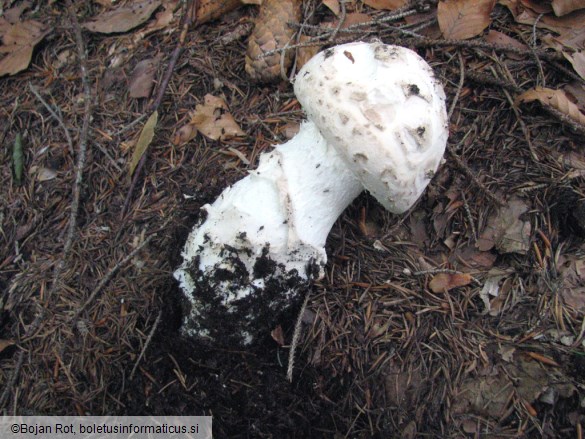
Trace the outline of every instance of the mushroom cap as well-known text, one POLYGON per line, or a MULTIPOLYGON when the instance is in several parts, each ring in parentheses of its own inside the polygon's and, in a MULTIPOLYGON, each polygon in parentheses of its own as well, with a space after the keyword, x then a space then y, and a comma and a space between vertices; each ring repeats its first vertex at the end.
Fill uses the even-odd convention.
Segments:
POLYGON ((410 49, 379 43, 356 42, 333 47, 319 53, 303 66, 295 79, 294 90, 309 119, 315 124, 328 143, 332 145, 366 189, 388 210, 395 213, 402 213, 413 205, 425 189, 438 167, 445 150, 448 134, 447 115, 443 88, 434 76, 432 69, 420 56, 410 49))

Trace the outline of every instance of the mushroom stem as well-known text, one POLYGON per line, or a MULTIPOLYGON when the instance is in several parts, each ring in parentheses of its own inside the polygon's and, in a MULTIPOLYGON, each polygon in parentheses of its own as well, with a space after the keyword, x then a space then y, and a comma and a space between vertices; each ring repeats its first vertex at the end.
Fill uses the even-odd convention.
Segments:
MULTIPOLYGON (((265 288, 268 282, 277 280, 281 283, 291 279, 307 281, 313 273, 320 277, 327 258, 324 246, 333 224, 345 209, 363 190, 362 184, 347 167, 334 148, 330 147, 311 121, 302 124, 297 135, 289 141, 261 155, 258 168, 223 192, 213 204, 203 206, 208 216, 189 236, 183 252, 185 263, 174 273, 191 305, 191 316, 200 316, 199 310, 205 307, 204 298, 200 293, 201 283, 220 294, 222 306, 230 307, 234 301, 243 300, 249 295, 265 288), (314 273, 316 267, 320 272, 314 273)), ((188 324, 190 335, 209 335, 206 330, 200 331, 188 324)))

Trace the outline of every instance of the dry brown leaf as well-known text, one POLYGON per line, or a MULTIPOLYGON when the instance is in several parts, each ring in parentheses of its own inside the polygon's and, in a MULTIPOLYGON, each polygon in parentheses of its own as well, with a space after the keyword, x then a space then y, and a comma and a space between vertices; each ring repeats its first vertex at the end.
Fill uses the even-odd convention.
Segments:
POLYGON ((93 32, 109 34, 114 33, 126 32, 138 26, 148 20, 153 13, 161 5, 161 0, 139 0, 125 6, 119 7, 114 10, 107 11, 93 18, 82 25, 85 29, 93 32))
POLYGON ((571 63, 575 71, 581 78, 585 79, 585 51, 582 50, 570 53, 563 50, 564 57, 571 63))
POLYGON ((339 0, 323 0, 323 4, 329 9, 337 16, 339 16, 340 12, 340 7, 339 0))
POLYGON ((538 14, 547 14, 552 12, 552 7, 549 0, 541 1, 543 0, 519 0, 523 7, 530 9, 538 14))
POLYGON ((578 82, 574 82, 567 85, 563 88, 568 98, 572 100, 579 108, 583 112, 585 113, 585 86, 578 82))
POLYGON ((15 340, 7 339, 0 339, 0 352, 1 352, 6 349, 6 348, 15 344, 16 343, 15 340))
POLYGON ((515 17, 516 21, 521 24, 534 25, 535 22, 537 27, 550 30, 559 34, 555 39, 568 48, 575 50, 582 48, 585 41, 585 32, 582 31, 585 27, 585 10, 574 11, 573 13, 560 17, 549 14, 542 16, 538 13, 530 9, 520 9, 515 17))
POLYGON ((585 0, 552 0, 552 6, 553 10, 556 16, 563 16, 574 11, 581 9, 585 9, 585 0))
POLYGON ((174 20, 178 18, 180 10, 179 7, 179 0, 163 0, 162 5, 163 10, 159 12, 155 13, 155 19, 149 22, 145 28, 133 36, 133 41, 135 44, 141 40, 146 36, 154 32, 168 27, 174 20))
POLYGON ((5 10, 2 16, 5 20, 12 24, 14 24, 18 22, 23 11, 30 8, 31 4, 29 1, 25 1, 12 8, 5 10))
POLYGON ((524 213, 528 211, 528 206, 521 198, 513 196, 509 199, 506 205, 502 207, 488 218, 488 222, 477 243, 477 247, 482 251, 489 251, 494 247, 501 253, 513 253, 526 254, 530 244, 530 239, 531 227, 530 222, 519 219, 524 213))
POLYGON ((45 37, 48 32, 43 24, 39 22, 31 20, 16 23, 12 24, 0 17, 0 36, 4 44, 0 48, 0 54, 5 54, 0 60, 0 77, 6 75, 13 75, 27 68, 31 60, 34 47, 38 43, 45 37))
POLYGON ((154 83, 154 77, 159 64, 162 58, 162 54, 158 54, 155 58, 148 59, 140 61, 135 67, 129 79, 129 95, 133 98, 146 98, 150 96, 154 83))
POLYGON ((440 273, 435 275, 429 283, 429 288, 435 293, 437 293, 451 290, 451 289, 467 285, 472 282, 472 276, 467 273, 440 273))
POLYGON ((207 94, 204 99, 204 105, 197 105, 192 117, 191 122, 203 135, 213 140, 225 140, 234 137, 245 136, 245 134, 240 128, 228 110, 227 106, 223 99, 207 94))
POLYGON ((374 9, 381 10, 394 10, 404 6, 410 2, 407 0, 364 0, 364 4, 374 9))
POLYGON ((248 4, 261 5, 263 1, 264 0, 240 0, 242 4, 248 4))
POLYGON ((448 39, 467 39, 478 35, 491 23, 491 19, 490 15, 495 5, 495 0, 445 0, 438 3, 438 19, 439 25, 444 37, 448 39))
POLYGON ((195 138, 198 132, 197 128, 191 123, 187 123, 176 131, 172 137, 171 142, 176 146, 180 146, 185 144, 194 138, 195 138))
POLYGON ((569 257, 567 261, 560 266, 560 271, 562 275, 562 280, 561 295, 565 304, 578 313, 585 314, 585 260, 577 257, 569 257))
MULTIPOLYGON (((509 36, 499 31, 489 30, 487 35, 485 37, 486 42, 497 46, 508 47, 512 47, 524 51, 529 50, 528 46, 509 36)), ((510 53, 508 55, 510 58, 514 58, 516 54, 510 53)), ((517 59, 522 59, 522 56, 516 55, 517 59)))
POLYGON ((284 346, 285 342, 283 332, 281 325, 277 325, 271 332, 271 336, 276 343, 280 346, 284 346))
POLYGON ((241 0, 201 0, 198 2, 197 17, 197 23, 203 23, 217 19, 242 5, 241 0))
POLYGON ((545 105, 550 106, 568 116, 580 124, 585 125, 585 114, 580 112, 576 104, 570 101, 563 90, 557 90, 541 87, 535 87, 534 89, 526 91, 516 98, 515 104, 527 102, 538 101, 545 105))

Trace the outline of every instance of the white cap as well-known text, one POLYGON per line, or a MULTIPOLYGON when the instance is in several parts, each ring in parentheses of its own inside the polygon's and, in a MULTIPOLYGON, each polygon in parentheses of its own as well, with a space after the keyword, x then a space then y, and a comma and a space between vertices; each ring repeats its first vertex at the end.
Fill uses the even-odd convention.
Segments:
POLYGON ((328 143, 332 145, 369 192, 388 210, 395 213, 401 213, 409 209, 417 200, 438 168, 446 146, 448 130, 444 90, 436 79, 430 66, 411 49, 379 43, 356 42, 327 49, 313 57, 298 73, 294 86, 296 96, 306 112, 309 119, 314 122, 328 143))

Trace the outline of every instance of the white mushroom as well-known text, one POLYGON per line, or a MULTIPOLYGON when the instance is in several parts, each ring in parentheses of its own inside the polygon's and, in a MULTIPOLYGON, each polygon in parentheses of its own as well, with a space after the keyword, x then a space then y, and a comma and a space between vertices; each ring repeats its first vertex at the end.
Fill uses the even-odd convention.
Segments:
POLYGON ((265 320, 285 308, 296 291, 295 286, 309 279, 321 277, 327 258, 324 247, 331 228, 344 209, 365 189, 392 213, 403 213, 415 203, 436 171, 444 152, 448 134, 444 92, 428 64, 414 52, 405 48, 377 43, 357 42, 334 47, 317 54, 300 70, 293 88, 308 117, 292 140, 261 155, 258 168, 223 192, 213 204, 203 206, 208 217, 191 232, 183 252, 185 263, 174 273, 192 307, 183 329, 189 334, 216 337, 231 324, 248 342, 253 338, 255 319, 265 320))

